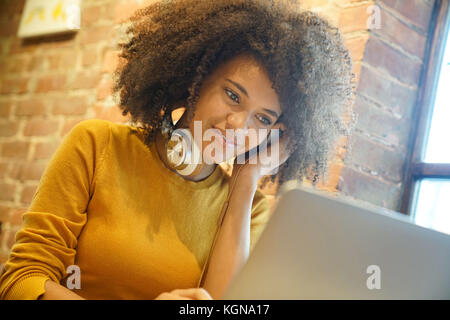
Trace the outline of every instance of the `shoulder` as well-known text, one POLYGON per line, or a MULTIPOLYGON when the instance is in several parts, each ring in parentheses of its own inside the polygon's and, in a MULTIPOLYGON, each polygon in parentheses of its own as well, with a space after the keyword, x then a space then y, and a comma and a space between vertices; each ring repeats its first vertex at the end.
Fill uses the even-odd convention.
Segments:
POLYGON ((140 132, 139 129, 130 125, 122 123, 118 123, 107 120, 99 119, 87 119, 81 121, 74 126, 70 131, 68 135, 75 136, 88 136, 98 141, 99 140, 109 141, 111 137, 118 138, 125 137, 129 136, 131 132, 140 132))
POLYGON ((68 136, 79 135, 95 135, 96 137, 100 136, 104 136, 109 134, 111 124, 114 124, 110 121, 99 119, 87 119, 79 122, 69 131, 68 136))
POLYGON ((86 129, 90 128, 94 128, 109 127, 113 122, 107 120, 99 119, 86 119, 77 123, 74 127, 82 128, 86 128, 86 129))

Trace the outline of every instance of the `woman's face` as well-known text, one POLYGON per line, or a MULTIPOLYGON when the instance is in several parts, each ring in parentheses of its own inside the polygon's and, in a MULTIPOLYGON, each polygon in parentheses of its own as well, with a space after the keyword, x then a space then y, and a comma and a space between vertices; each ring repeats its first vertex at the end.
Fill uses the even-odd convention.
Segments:
POLYGON ((260 129, 266 129, 269 133, 282 112, 277 94, 272 87, 272 83, 264 69, 256 60, 247 54, 243 54, 235 57, 220 66, 210 75, 204 81, 199 93, 199 99, 197 103, 193 120, 188 126, 194 135, 194 121, 201 121, 201 127, 203 136, 202 149, 203 159, 209 163, 218 163, 223 162, 254 148, 264 140, 256 139, 252 133, 256 132, 260 129), (229 139, 223 139, 220 132, 229 139))

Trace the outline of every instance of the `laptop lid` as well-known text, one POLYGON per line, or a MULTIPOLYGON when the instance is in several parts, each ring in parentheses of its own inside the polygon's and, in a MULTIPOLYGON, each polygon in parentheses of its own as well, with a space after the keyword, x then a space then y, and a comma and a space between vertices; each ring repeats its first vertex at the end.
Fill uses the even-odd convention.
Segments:
POLYGON ((450 299, 450 235, 422 227, 412 223, 408 217, 396 212, 373 206, 361 204, 347 198, 336 198, 311 190, 296 188, 283 194, 269 222, 245 265, 232 281, 222 299, 450 299))

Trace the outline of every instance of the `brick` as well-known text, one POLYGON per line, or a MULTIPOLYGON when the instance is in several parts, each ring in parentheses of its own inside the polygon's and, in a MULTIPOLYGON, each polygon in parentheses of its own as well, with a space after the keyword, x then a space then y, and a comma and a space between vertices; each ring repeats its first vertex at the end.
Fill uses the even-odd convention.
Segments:
POLYGON ((23 165, 24 167, 24 162, 22 161, 15 161, 10 163, 9 169, 7 173, 7 178, 15 180, 19 180, 22 169, 23 165))
POLYGON ((361 62, 357 61, 358 62, 353 62, 352 72, 355 76, 355 78, 354 80, 356 84, 359 82, 360 75, 361 71, 361 66, 362 66, 361 62))
POLYGON ((98 72, 94 71, 88 71, 90 72, 83 71, 85 72, 80 72, 75 75, 75 77, 70 85, 70 89, 95 89, 97 86, 100 80, 100 75, 98 72))
POLYGON ((340 10, 339 15, 339 20, 338 24, 339 28, 342 33, 352 32, 360 30, 368 30, 368 22, 371 14, 367 12, 367 8, 373 4, 369 3, 358 6, 356 6, 345 8, 340 10))
POLYGON ((382 176, 384 180, 390 181, 396 183, 401 182, 403 174, 402 170, 405 160, 405 155, 397 152, 377 143, 373 142, 362 136, 355 133, 349 139, 349 143, 352 147, 352 151, 346 154, 345 163, 348 164, 356 165, 365 171, 377 175, 382 176))
POLYGON ((21 180, 27 181, 29 180, 33 180, 38 181, 41 179, 42 175, 45 170, 47 164, 45 163, 38 163, 28 162, 23 168, 23 170, 21 174, 21 180))
POLYGON ((14 37, 17 33, 18 28, 20 21, 16 19, 11 20, 10 18, 8 21, 0 22, 0 37, 14 37))
POLYGON ((46 167, 46 163, 38 162, 28 162, 26 163, 20 167, 20 172, 19 177, 20 181, 39 181, 46 167))
POLYGON ((103 100, 113 94, 113 81, 110 76, 101 80, 97 88, 97 100, 103 100))
POLYGON ((2 144, 1 151, 1 156, 6 158, 17 159, 26 159, 27 155, 28 155, 30 143, 28 142, 19 141, 16 141, 12 142, 4 142, 0 144, 2 144))
POLYGON ((10 213, 12 208, 10 206, 0 205, 0 222, 4 223, 3 224, 2 229, 4 229, 4 224, 9 221, 10 213))
POLYGON ((10 218, 10 222, 13 227, 21 226, 23 222, 23 215, 26 211, 27 213, 27 208, 20 207, 12 210, 10 218))
POLYGON ((44 93, 57 90, 57 91, 61 91, 66 88, 65 87, 66 81, 66 76, 61 74, 57 75, 50 75, 44 76, 38 79, 35 91, 37 93, 44 93))
POLYGON ((75 69, 77 66, 78 54, 76 51, 70 50, 72 51, 67 52, 60 57, 60 68, 64 69, 62 70, 75 69))
POLYGON ((9 47, 9 54, 20 54, 24 53, 29 54, 35 54, 39 47, 39 45, 38 41, 34 41, 34 43, 31 41, 25 41, 17 37, 12 37, 11 43, 9 47))
POLYGON ((417 92, 407 87, 401 85, 379 74, 364 66, 362 66, 357 91, 365 96, 367 96, 390 109, 395 113, 406 118, 410 117, 414 106, 415 105, 417 92))
POLYGON ((23 11, 25 2, 25 0, 2 0, 0 3, 0 13, 1 17, 8 18, 20 15, 23 11))
POLYGON ((129 116, 125 117, 121 114, 122 111, 116 106, 107 107, 100 103, 98 103, 94 105, 95 118, 107 120, 114 122, 124 123, 124 122, 128 121, 128 117, 129 116))
POLYGON ((331 192, 335 192, 337 188, 342 169, 344 165, 342 161, 338 159, 337 159, 332 162, 330 161, 328 164, 327 174, 328 174, 325 181, 320 178, 317 185, 317 188, 322 190, 326 190, 331 192))
MULTIPOLYGON (((0 274, 3 273, 3 264, 6 262, 5 255, 2 255, 3 248, 6 247, 7 238, 6 235, 8 231, 1 231, 0 229, 0 274)), ((0 227, 1 229, 1 225, 0 223, 0 227)))
POLYGON ((32 158, 35 160, 46 159, 50 159, 57 149, 60 143, 60 142, 52 140, 48 142, 37 142, 34 149, 34 153, 32 158))
POLYGON ((30 204, 32 201, 36 192, 38 185, 30 185, 24 187, 21 193, 20 202, 24 204, 30 204))
POLYGON ((4 123, 0 123, 0 137, 10 137, 16 135, 18 132, 20 123, 18 122, 20 121, 11 121, 11 120, 4 123))
POLYGON ((63 137, 78 123, 83 120, 86 120, 83 118, 80 118, 76 119, 65 119, 64 122, 63 128, 60 135, 63 137))
POLYGON ((23 132, 24 136, 45 136, 53 134, 57 132, 59 125, 58 121, 56 120, 48 120, 34 119, 30 119, 26 124, 23 132))
POLYGON ((88 106, 86 96, 78 96, 76 97, 67 97, 55 100, 53 105, 52 112, 55 115, 82 115, 86 114, 88 106))
POLYGON ((113 39, 114 33, 114 28, 110 26, 101 26, 97 27, 87 28, 79 30, 80 44, 83 46, 91 44, 96 44, 102 42, 106 42, 110 43, 113 39))
POLYGON ((16 190, 16 186, 12 184, 8 183, 0 183, 0 200, 7 201, 14 201, 14 195, 16 190))
POLYGON ((12 230, 8 230, 7 234, 6 243, 6 247, 9 249, 11 249, 15 243, 15 238, 17 231, 12 230))
POLYGON ((29 63, 26 71, 31 72, 41 72, 46 71, 46 59, 43 57, 45 56, 33 54, 29 63))
POLYGON ((381 28, 372 30, 374 33, 399 46, 407 52, 420 58, 423 59, 424 55, 426 41, 426 37, 420 34, 410 27, 406 25, 388 13, 383 9, 380 10, 381 16, 381 28))
POLYGON ((96 65, 98 62, 98 54, 96 48, 92 48, 88 49, 84 49, 84 50, 82 53, 82 65, 83 67, 87 67, 92 65, 96 65))
POLYGON ((28 65, 30 62, 31 57, 29 56, 18 56, 20 57, 9 58, 7 62, 7 67, 6 72, 9 73, 20 73, 24 72, 28 69, 28 65))
POLYGON ((357 115, 358 119, 355 127, 362 131, 378 138, 390 145, 394 146, 401 152, 405 152, 408 144, 409 135, 411 127, 411 118, 397 118, 387 112, 372 104, 365 99, 358 95, 357 94, 353 110, 357 115))
POLYGON ((379 39, 373 37, 367 42, 366 51, 366 56, 365 54, 364 62, 376 68, 381 68, 385 70, 400 81, 407 84, 416 85, 419 83, 422 67, 422 63, 399 52, 379 39))
MULTIPOLYGON (((8 62, 5 60, 1 60, 0 58, 0 74, 6 74, 8 69, 8 62)), ((2 43, 0 39, 0 41, 0 46, 2 43)), ((0 53, 1 55, 1 51, 0 53)))
POLYGON ((0 83, 1 87, 0 88, 0 93, 3 94, 12 94, 14 93, 19 94, 27 93, 29 80, 28 78, 15 78, 13 79, 2 79, 0 83))
POLYGON ((71 50, 70 51, 64 52, 59 52, 49 55, 48 58, 49 63, 48 64, 49 70, 66 70, 75 69, 76 67, 77 58, 77 54, 75 51, 71 50))
POLYGON ((104 56, 102 70, 102 72, 106 72, 111 73, 115 71, 118 65, 119 58, 118 54, 120 53, 116 51, 107 51, 104 56))
POLYGON ((99 18, 102 14, 102 7, 101 5, 97 5, 95 6, 91 6, 85 7, 82 9, 81 18, 81 28, 83 28, 90 27, 94 25, 98 22, 99 18))
POLYGON ((3 251, 2 247, 0 247, 0 274, 2 273, 4 265, 5 265, 8 260, 9 256, 9 248, 8 251, 3 251))
POLYGON ((10 116, 12 108, 12 104, 9 102, 0 102, 0 118, 8 118, 10 116))
POLYGON ((136 10, 141 8, 155 1, 147 1, 125 0, 120 0, 116 5, 114 9, 114 22, 117 23, 122 23, 127 21, 136 10))
POLYGON ((44 102, 44 101, 36 99, 31 98, 31 99, 20 101, 18 101, 16 107, 15 112, 16 116, 32 116, 45 115, 46 111, 46 106, 44 102))
POLYGON ((10 43, 8 38, 0 38, 0 56, 6 56, 6 55, 9 50, 9 43, 10 43))
POLYGON ((312 1, 306 1, 298 2, 300 1, 295 1, 293 2, 299 3, 301 8, 304 10, 310 10, 314 8, 327 6, 326 5, 329 3, 329 0, 316 0, 312 1))
POLYGON ((65 34, 56 34, 52 36, 48 36, 46 42, 40 44, 40 48, 41 47, 45 49, 47 48, 50 49, 69 49, 73 50, 73 49, 75 45, 76 33, 69 33, 65 34))
POLYGON ((426 32, 428 29, 431 17, 432 9, 432 5, 427 4, 424 0, 409 0, 407 5, 401 0, 381 0, 379 1, 394 10, 399 14, 406 18, 415 25, 419 27, 422 31, 426 32))
POLYGON ((9 163, 5 162, 0 162, 0 179, 4 179, 6 176, 7 171, 8 173, 9 167, 9 163))
POLYGON ((349 195, 353 198, 363 200, 375 205, 387 208, 391 210, 398 211, 400 204, 401 189, 397 185, 385 182, 370 175, 345 166, 342 171, 340 182, 338 188, 344 195, 349 195))
POLYGON ((345 44, 350 53, 351 57, 352 57, 352 61, 359 61, 363 59, 365 49, 367 41, 367 37, 357 37, 355 38, 345 39, 345 44))

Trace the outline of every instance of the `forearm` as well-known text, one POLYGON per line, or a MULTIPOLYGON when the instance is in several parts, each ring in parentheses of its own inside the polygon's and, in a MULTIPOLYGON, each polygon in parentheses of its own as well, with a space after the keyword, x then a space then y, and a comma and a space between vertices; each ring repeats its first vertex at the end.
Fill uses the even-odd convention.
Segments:
POLYGON ((246 181, 237 183, 231 195, 229 205, 224 217, 223 223, 218 235, 214 249, 211 255, 209 265, 206 271, 205 279, 202 286, 211 294, 214 299, 218 299, 222 296, 228 285, 236 274, 248 259, 250 244, 250 235, 251 207, 253 199, 257 186, 256 181, 248 180, 244 180, 246 181))
POLYGON ((51 280, 47 280, 45 283, 45 290, 46 292, 37 299, 39 300, 85 300, 85 299, 63 286, 51 280))

